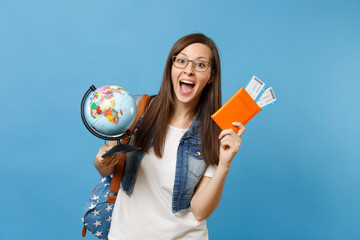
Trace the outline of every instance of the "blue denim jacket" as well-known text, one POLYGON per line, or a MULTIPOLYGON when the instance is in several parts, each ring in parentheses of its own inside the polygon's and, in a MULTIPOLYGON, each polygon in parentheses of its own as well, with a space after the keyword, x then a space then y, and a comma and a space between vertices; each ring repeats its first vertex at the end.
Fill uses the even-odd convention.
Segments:
MULTIPOLYGON (((197 117, 196 117, 189 129, 182 137, 179 144, 177 155, 176 170, 175 177, 172 200, 172 210, 174 213, 184 211, 190 208, 190 202, 194 193, 194 190, 200 179, 204 173, 207 165, 206 164, 201 153, 201 130, 200 123, 197 117)), ((134 187, 136 179, 138 168, 145 153, 144 151, 139 150, 134 152, 130 152, 126 154, 125 166, 121 185, 126 194, 130 195, 134 187)), ((142 120, 141 118, 138 124, 134 131, 130 144, 134 141, 136 130, 139 126, 142 120)), ((139 99, 135 97, 136 102, 138 103, 139 99)))

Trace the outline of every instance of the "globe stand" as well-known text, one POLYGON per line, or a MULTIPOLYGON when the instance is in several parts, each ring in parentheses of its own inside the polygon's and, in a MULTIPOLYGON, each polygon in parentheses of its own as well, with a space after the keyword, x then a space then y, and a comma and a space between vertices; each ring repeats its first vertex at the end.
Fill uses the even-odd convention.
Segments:
POLYGON ((96 90, 96 87, 92 84, 83 97, 81 103, 81 117, 83 122, 85 126, 91 133, 97 137, 105 140, 116 141, 117 141, 117 144, 103 155, 101 156, 104 157, 111 156, 120 154, 133 151, 139 150, 141 148, 132 145, 124 144, 121 143, 121 139, 123 139, 127 137, 130 137, 132 133, 129 129, 124 132, 123 134, 116 136, 110 136, 102 135, 93 130, 89 125, 86 120, 84 113, 84 106, 87 98, 91 92, 96 90))
MULTIPOLYGON (((120 154, 133 151, 139 150, 140 148, 135 146, 126 144, 122 144, 120 139, 117 140, 117 145, 116 145, 108 151, 103 155, 101 156, 104 157, 111 156, 120 154)), ((129 130, 127 130, 126 133, 124 133, 125 136, 121 138, 127 138, 125 137, 131 136, 131 131, 129 130)))

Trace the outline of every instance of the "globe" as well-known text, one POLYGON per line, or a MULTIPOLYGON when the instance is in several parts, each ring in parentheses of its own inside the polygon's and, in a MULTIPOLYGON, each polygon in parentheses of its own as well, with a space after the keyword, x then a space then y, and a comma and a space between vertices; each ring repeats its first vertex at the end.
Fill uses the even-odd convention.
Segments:
POLYGON ((121 87, 113 85, 107 85, 97 89, 92 86, 94 91, 89 92, 84 96, 89 95, 82 107, 83 114, 87 124, 94 130, 100 134, 112 137, 120 136, 122 134, 130 128, 134 121, 136 116, 136 104, 134 99, 126 90, 121 87))

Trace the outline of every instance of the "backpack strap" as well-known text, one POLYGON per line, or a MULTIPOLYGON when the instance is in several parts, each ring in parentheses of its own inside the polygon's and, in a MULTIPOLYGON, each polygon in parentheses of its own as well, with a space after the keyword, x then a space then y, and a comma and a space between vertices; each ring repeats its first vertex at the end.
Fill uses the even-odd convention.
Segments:
MULTIPOLYGON (((108 203, 115 203, 116 198, 119 190, 124 168, 125 162, 126 153, 122 153, 120 156, 118 163, 115 166, 113 176, 110 187, 110 191, 108 195, 108 203)), ((151 96, 147 95, 144 94, 141 99, 137 106, 137 111, 135 120, 133 124, 129 129, 131 133, 133 132, 138 122, 143 114, 151 99, 151 96)), ((121 140, 121 144, 126 144, 130 141, 131 137, 132 136, 129 136, 121 140)))

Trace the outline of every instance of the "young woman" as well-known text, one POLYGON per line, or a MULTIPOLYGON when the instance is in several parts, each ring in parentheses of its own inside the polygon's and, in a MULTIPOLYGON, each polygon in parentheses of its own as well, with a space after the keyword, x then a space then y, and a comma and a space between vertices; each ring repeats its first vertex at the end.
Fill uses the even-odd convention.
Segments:
MULTIPOLYGON (((208 233, 205 219, 209 217, 219 204, 221 197, 226 177, 230 169, 231 162, 241 145, 241 136, 246 128, 240 123, 232 123, 239 128, 238 133, 231 129, 222 131, 212 120, 210 116, 221 106, 221 83, 219 54, 215 45, 211 39, 202 34, 190 34, 178 40, 172 48, 167 59, 161 87, 158 94, 154 98, 134 132, 131 143, 141 147, 141 151, 127 153, 122 185, 123 192, 119 190, 112 217, 109 239, 208 239, 208 233)), ((118 156, 100 157, 116 143, 109 142, 100 148, 94 160, 95 165, 101 176, 111 175, 118 160, 118 156)))

